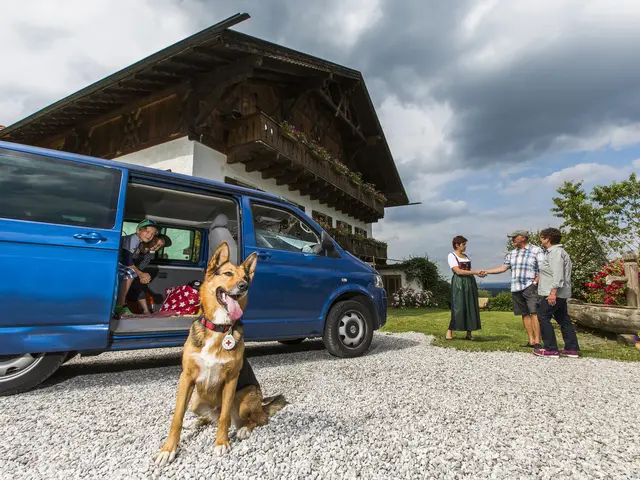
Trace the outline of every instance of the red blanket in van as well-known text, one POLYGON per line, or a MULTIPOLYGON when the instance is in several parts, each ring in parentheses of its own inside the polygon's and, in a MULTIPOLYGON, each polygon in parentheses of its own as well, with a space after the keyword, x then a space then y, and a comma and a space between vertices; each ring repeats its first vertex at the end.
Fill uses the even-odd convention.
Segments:
POLYGON ((165 290, 165 300, 159 312, 169 312, 180 315, 193 315, 197 314, 200 308, 200 299, 198 290, 190 286, 186 285, 184 286, 170 287, 165 290))

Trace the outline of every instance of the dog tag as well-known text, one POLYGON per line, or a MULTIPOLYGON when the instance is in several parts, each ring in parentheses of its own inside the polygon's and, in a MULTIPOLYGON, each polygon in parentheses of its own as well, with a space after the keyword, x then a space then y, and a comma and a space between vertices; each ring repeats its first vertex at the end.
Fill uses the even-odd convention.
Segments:
POLYGON ((230 350, 234 348, 236 343, 234 337, 232 336, 232 331, 223 338, 222 345, 223 349, 228 350, 230 350))

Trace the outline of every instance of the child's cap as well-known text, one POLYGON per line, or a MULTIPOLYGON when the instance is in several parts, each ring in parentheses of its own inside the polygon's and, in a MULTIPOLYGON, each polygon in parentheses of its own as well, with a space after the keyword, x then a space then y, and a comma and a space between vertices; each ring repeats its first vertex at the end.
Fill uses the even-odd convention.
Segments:
POLYGON ((146 219, 145 219, 138 224, 136 228, 139 229, 151 226, 155 227, 155 223, 153 221, 146 219))

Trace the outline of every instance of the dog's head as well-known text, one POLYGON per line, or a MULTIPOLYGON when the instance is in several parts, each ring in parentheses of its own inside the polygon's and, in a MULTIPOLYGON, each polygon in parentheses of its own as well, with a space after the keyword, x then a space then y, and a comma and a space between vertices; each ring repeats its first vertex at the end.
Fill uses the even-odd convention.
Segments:
POLYGON ((205 317, 214 323, 221 324, 233 323, 240 318, 247 305, 247 293, 254 276, 257 262, 257 254, 253 253, 239 266, 233 265, 229 260, 229 248, 227 242, 222 242, 215 251, 208 265, 203 283, 200 290, 201 303, 205 317))

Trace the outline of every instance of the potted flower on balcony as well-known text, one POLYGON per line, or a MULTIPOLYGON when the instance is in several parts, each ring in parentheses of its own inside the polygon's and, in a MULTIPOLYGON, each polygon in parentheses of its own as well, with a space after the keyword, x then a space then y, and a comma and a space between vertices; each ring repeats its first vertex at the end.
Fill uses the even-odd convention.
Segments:
POLYGON ((290 124, 286 121, 282 121, 280 124, 280 128, 282 133, 284 137, 295 142, 297 142, 298 141, 297 136, 298 131, 297 131, 296 127, 290 124))

